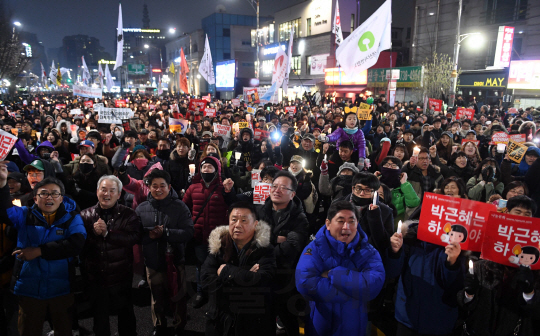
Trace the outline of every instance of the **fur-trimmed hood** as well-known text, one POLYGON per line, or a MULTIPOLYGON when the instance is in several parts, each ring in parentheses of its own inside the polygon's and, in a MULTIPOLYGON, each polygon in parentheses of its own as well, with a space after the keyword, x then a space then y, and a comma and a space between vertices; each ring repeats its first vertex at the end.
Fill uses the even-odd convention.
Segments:
MULTIPOLYGON (((222 238, 229 234, 229 225, 223 225, 215 228, 211 233, 208 240, 209 244, 209 252, 212 254, 216 254, 220 251, 222 243, 222 238)), ((256 243, 262 247, 266 247, 270 245, 270 241, 271 231, 269 224, 264 221, 259 220, 258 224, 255 230, 254 239, 256 243)))
POLYGON ((530 121, 526 121, 522 123, 519 128, 519 133, 522 134, 526 134, 527 138, 525 139, 528 141, 532 141, 532 138, 535 136, 536 132, 536 126, 534 122, 530 121))

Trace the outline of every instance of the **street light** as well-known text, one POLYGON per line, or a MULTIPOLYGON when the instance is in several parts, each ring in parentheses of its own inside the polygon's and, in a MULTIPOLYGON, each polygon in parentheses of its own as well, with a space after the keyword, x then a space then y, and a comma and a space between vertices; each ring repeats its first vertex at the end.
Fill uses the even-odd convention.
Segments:
MULTIPOLYGON (((478 48, 483 44, 484 38, 481 33, 470 33, 466 34, 461 34, 457 36, 456 43, 454 47, 454 68, 451 75, 452 79, 452 86, 450 94, 449 106, 452 107, 454 106, 454 103, 457 85, 457 76, 459 53, 461 44, 466 38, 471 37, 470 43, 473 47, 478 48)), ((459 12, 461 15, 461 6, 459 12)), ((460 20, 458 17, 458 23, 460 20)), ((460 0, 460 5, 462 1, 460 0)))
POLYGON ((148 49, 149 47, 148 43, 147 45, 146 43, 144 46, 145 49, 148 49))
POLYGON ((176 30, 176 28, 169 28, 169 33, 171 34, 175 34, 176 30))
POLYGON ((18 27, 22 26, 22 25, 19 21, 15 21, 13 24, 18 27))

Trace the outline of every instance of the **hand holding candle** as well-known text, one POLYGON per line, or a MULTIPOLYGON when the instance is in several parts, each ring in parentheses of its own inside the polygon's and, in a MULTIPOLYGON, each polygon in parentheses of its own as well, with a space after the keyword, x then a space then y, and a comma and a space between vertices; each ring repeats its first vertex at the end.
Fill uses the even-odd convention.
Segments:
POLYGON ((420 152, 420 148, 417 146, 415 146, 413 150, 413 156, 418 157, 418 156, 420 152))
POLYGON ((473 261, 471 260, 469 260, 469 272, 471 275, 474 274, 473 263, 473 261))
POLYGON ((401 234, 402 232, 402 221, 400 220, 398 224, 397 231, 398 234, 401 234))
POLYGON ((189 167, 190 175, 193 175, 191 176, 195 175, 195 168, 196 170, 195 164, 189 164, 189 167))

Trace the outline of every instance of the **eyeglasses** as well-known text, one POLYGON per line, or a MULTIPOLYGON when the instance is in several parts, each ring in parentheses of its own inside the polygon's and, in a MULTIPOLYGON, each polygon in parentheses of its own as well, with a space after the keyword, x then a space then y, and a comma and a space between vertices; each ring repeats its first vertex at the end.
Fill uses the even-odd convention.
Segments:
POLYGON ((41 198, 44 199, 45 199, 49 197, 50 196, 54 199, 56 199, 63 195, 62 194, 58 192, 49 193, 47 192, 42 192, 37 195, 41 198))
POLYGON ((40 172, 38 173, 28 173, 28 176, 33 177, 39 177, 44 175, 44 173, 40 172))
POLYGON ((275 190, 277 189, 282 192, 285 190, 291 191, 294 192, 294 190, 286 187, 282 185, 278 186, 274 185, 271 185, 271 190, 275 190))
POLYGON ((374 191, 373 189, 367 188, 366 189, 359 187, 354 187, 354 191, 358 193, 358 194, 362 194, 373 193, 374 191))
POLYGON ((385 168, 397 169, 398 167, 399 166, 395 164, 390 162, 388 162, 384 165, 382 166, 385 168))
POLYGON ((418 161, 428 161, 429 159, 429 157, 421 157, 423 158, 418 157, 418 161))

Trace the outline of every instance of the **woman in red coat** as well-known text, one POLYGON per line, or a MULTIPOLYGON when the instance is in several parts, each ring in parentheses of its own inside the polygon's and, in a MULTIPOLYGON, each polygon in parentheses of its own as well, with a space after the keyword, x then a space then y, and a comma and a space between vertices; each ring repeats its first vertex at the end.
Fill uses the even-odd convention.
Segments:
POLYGON ((203 295, 202 288, 200 282, 200 268, 204 262, 208 254, 208 238, 211 232, 218 226, 228 224, 227 213, 228 208, 223 196, 223 186, 221 176, 221 164, 218 158, 209 155, 200 162, 200 172, 193 177, 192 183, 184 195, 183 202, 191 209, 194 226, 195 253, 197 260, 196 270, 197 284, 197 294, 192 307, 199 308, 203 306, 207 300, 203 295))

